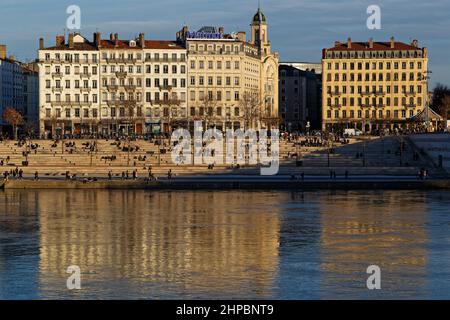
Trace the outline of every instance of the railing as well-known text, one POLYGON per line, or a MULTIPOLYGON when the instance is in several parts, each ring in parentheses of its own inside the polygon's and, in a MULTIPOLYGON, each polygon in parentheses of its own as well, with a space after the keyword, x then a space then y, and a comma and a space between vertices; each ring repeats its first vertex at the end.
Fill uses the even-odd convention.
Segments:
POLYGON ((163 63, 180 62, 186 62, 186 58, 182 59, 183 58, 170 58, 166 59, 156 58, 145 58, 145 62, 159 62, 163 63))
POLYGON ((61 72, 53 72, 52 75, 54 77, 62 77, 63 75, 63 73, 61 72))
POLYGON ((117 72, 114 74, 118 77, 126 77, 128 73, 126 72, 117 72))
POLYGON ((332 91, 327 94, 329 94, 333 96, 334 95, 340 95, 342 94, 338 91, 332 91))

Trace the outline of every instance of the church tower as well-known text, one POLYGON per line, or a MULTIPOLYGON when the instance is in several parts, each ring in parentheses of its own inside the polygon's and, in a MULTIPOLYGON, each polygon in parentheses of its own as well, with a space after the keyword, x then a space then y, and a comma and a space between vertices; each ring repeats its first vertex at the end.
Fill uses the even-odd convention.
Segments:
POLYGON ((251 25, 252 32, 251 39, 251 44, 255 45, 259 47, 260 51, 263 56, 270 55, 270 43, 268 39, 268 28, 266 18, 258 6, 258 11, 254 16, 251 25))

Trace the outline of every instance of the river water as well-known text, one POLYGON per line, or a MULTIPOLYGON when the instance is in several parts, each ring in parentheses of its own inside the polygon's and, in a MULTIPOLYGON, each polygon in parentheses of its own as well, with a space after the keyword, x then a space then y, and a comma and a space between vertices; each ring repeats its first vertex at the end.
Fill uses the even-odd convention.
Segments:
POLYGON ((212 299, 359 299, 450 298, 450 193, 438 191, 307 192, 190 191, 178 192, 84 190, 38 191, 11 191, 0 192, 0 299, 212 299), (367 268, 375 264, 381 269, 381 290, 367 290, 367 268), (67 290, 68 267, 74 265, 81 269, 81 290, 67 290))

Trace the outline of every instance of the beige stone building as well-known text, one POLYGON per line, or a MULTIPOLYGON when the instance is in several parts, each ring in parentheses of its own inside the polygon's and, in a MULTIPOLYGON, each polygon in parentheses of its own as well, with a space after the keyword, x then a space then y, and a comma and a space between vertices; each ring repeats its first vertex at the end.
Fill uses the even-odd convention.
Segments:
POLYGON ((334 47, 323 49, 322 60, 323 75, 322 106, 322 129, 327 130, 335 130, 345 128, 357 128, 365 132, 385 128, 405 127, 409 125, 409 120, 423 110, 427 102, 427 48, 420 48, 416 40, 409 44, 397 42, 392 37, 389 42, 375 42, 371 39, 367 42, 354 42, 350 39, 344 43, 336 42, 334 47))
POLYGON ((258 9, 251 22, 251 38, 248 42, 244 31, 226 35, 222 27, 204 27, 195 32, 190 32, 186 26, 177 34, 177 38, 186 45, 188 57, 188 101, 190 122, 189 127, 193 128, 193 121, 198 120, 204 121, 204 127, 215 127, 222 130, 226 128, 273 128, 278 126, 278 54, 271 52, 270 42, 268 38, 268 27, 265 15, 258 9))

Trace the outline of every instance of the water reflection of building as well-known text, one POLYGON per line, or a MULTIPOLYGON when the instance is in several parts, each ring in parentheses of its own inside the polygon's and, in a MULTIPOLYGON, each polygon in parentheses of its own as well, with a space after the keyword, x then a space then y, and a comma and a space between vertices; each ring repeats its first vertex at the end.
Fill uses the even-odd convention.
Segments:
POLYGON ((424 294, 426 283, 427 250, 426 217, 426 200, 419 193, 395 192, 386 191, 382 193, 369 193, 365 195, 348 193, 340 195, 331 194, 321 202, 321 223, 322 227, 321 246, 322 291, 325 295, 324 298, 345 298, 347 294, 360 298, 366 295, 370 297, 377 293, 367 290, 366 281, 369 276, 366 272, 366 268, 371 265, 378 265, 381 269, 382 289, 379 293, 381 297, 387 298, 391 295, 401 298, 413 298, 424 294))
MULTIPOLYGON (((262 298, 271 296, 278 267, 279 216, 275 208, 267 206, 262 193, 212 192, 188 192, 66 191, 57 193, 53 192, 38 192, 40 211, 40 277, 43 290, 64 284, 67 277, 65 271, 69 265, 80 265, 84 286, 94 286, 104 281, 116 282, 124 279, 133 284, 135 292, 142 285, 146 285, 145 292, 140 292, 145 296, 161 288, 161 296, 170 296, 170 289, 192 295, 209 293, 211 297, 218 295, 231 297, 252 294, 262 298)), ((279 203, 284 199, 271 199, 270 203, 279 203)), ((281 193, 274 197, 285 197, 281 193)))

